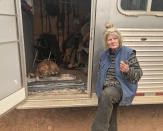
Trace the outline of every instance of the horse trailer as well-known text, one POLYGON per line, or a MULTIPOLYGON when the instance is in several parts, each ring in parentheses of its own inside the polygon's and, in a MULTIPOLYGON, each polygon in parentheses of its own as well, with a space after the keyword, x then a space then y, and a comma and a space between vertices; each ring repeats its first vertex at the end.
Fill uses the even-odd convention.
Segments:
POLYGON ((0 114, 3 114, 13 108, 22 109, 49 108, 77 107, 86 106, 96 106, 98 102, 96 97, 95 88, 98 72, 98 67, 99 55, 103 49, 103 33, 105 25, 108 21, 115 25, 121 33, 123 37, 123 44, 136 50, 137 52, 137 56, 143 71, 143 76, 139 83, 138 89, 133 104, 156 104, 163 103, 163 16, 163 1, 159 0, 105 0, 101 1, 97 0, 1 0, 0 3, 0 55, 1 62, 0 67, 0 81, 1 85, 0 98, 0 114))

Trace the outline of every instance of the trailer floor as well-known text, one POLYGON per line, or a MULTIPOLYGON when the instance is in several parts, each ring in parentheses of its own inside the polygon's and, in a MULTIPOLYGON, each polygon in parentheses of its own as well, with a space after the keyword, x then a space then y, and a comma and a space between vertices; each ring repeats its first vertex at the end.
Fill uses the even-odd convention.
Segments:
POLYGON ((42 94, 40 93, 45 94, 46 92, 47 96, 49 94, 80 94, 85 93, 85 92, 87 89, 87 73, 84 72, 85 68, 80 68, 73 70, 64 69, 62 68, 59 75, 47 77, 41 78, 38 81, 35 77, 31 78, 28 78, 28 91, 29 95, 33 95, 42 94))

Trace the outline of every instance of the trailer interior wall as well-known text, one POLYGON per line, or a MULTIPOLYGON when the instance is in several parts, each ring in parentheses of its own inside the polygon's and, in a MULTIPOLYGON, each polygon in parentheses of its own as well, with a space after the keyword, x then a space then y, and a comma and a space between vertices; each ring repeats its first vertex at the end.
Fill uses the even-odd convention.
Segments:
MULTIPOLYGON (((42 18, 40 12, 41 8, 40 5, 39 0, 34 0, 34 33, 34 39, 36 43, 38 38, 39 38, 40 34, 48 32, 47 33, 57 34, 57 16, 47 16, 46 13, 45 5, 42 5, 42 12, 43 10, 42 18), (49 25, 48 20, 46 25, 46 17, 50 17, 51 28, 49 33, 49 29, 48 27, 49 25), (43 18, 43 33, 42 30, 42 25, 41 21, 43 18)), ((74 4, 75 6, 75 10, 77 10, 80 12, 75 12, 80 14, 79 15, 75 17, 80 17, 80 21, 82 18, 86 18, 90 19, 91 7, 91 0, 70 0, 66 2, 65 1, 65 6, 68 4, 70 5, 74 4)), ((65 16, 65 29, 64 32, 65 38, 63 39, 66 39, 68 34, 67 35, 68 25, 69 27, 70 34, 69 35, 76 29, 78 25, 75 25, 74 20, 75 18, 72 9, 69 15, 69 26, 68 24, 68 20, 67 16, 65 16)), ((59 6, 61 6, 61 4, 64 4, 64 1, 59 0, 59 6)), ((62 32, 61 27, 59 30, 61 39, 62 39, 62 32)), ((65 8, 65 15, 66 15, 67 12, 66 7, 65 8)), ((61 40, 59 44, 62 44, 62 42, 61 40)), ((80 22, 82 22, 81 20, 80 22)), ((78 30, 80 30, 79 28, 78 30)))
POLYGON ((23 10, 22 9, 22 14, 23 26, 24 40, 25 50, 26 62, 27 60, 26 65, 26 69, 28 75, 29 73, 34 71, 33 66, 34 54, 35 56, 34 47, 34 37, 33 22, 33 15, 23 10))

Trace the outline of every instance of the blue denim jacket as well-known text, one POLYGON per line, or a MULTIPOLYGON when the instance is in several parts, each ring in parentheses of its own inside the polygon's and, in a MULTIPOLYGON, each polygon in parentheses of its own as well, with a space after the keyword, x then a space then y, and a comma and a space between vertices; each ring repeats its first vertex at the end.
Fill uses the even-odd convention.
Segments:
MULTIPOLYGON (((122 101, 121 99, 120 105, 130 105, 132 103, 134 96, 135 98, 137 88, 138 86, 137 87, 138 83, 134 84, 127 80, 124 75, 120 70, 120 61, 122 61, 126 62, 128 60, 129 62, 130 55, 134 50, 129 48, 125 46, 123 46, 117 50, 115 54, 115 71, 116 77, 119 81, 123 92, 122 101)), ((103 51, 100 57, 99 69, 98 80, 97 78, 96 89, 96 93, 99 99, 102 89, 103 91, 103 85, 106 78, 107 71, 111 64, 110 53, 110 49, 103 51)))

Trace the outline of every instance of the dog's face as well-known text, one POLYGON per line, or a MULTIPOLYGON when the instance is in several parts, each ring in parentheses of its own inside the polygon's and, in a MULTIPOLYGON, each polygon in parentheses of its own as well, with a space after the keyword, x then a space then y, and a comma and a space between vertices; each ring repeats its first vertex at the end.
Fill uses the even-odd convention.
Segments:
POLYGON ((57 64, 51 61, 49 61, 49 70, 50 74, 55 75, 59 74, 60 70, 57 64))
POLYGON ((46 76, 55 75, 59 73, 59 68, 57 64, 52 61, 44 61, 40 63, 39 63, 37 68, 37 72, 42 76, 46 76))
POLYGON ((48 76, 49 74, 49 68, 47 64, 45 63, 41 63, 38 65, 38 69, 37 69, 40 75, 44 76, 48 76))

